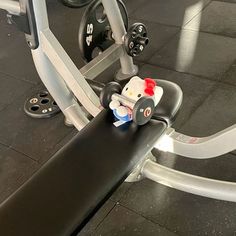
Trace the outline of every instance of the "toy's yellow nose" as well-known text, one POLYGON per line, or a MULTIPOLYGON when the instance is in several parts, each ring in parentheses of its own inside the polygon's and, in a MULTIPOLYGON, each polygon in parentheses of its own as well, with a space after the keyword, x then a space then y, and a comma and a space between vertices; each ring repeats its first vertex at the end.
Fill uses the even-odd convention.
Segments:
POLYGON ((134 94, 131 92, 129 92, 129 96, 132 96, 134 94))

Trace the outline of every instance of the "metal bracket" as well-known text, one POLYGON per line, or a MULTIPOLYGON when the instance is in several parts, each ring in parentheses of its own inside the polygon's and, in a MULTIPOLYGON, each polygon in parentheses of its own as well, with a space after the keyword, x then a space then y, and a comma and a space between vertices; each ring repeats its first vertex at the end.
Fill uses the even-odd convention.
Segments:
POLYGON ((155 161, 156 158, 153 156, 151 152, 135 167, 135 168, 130 175, 126 178, 125 182, 136 182, 140 181, 144 178, 145 178, 142 173, 142 169, 144 166, 147 160, 155 161))
POLYGON ((18 29, 26 34, 30 34, 30 30, 29 25, 28 18, 26 14, 14 15, 13 15, 9 13, 7 15, 8 21, 9 23, 14 24, 18 27, 18 29))
POLYGON ((8 13, 7 16, 9 22, 16 25, 19 30, 25 33, 26 38, 28 46, 31 48, 29 49, 37 49, 39 45, 37 30, 34 13, 33 4, 32 0, 20 0, 20 14, 18 15, 16 15, 12 13, 8 13))

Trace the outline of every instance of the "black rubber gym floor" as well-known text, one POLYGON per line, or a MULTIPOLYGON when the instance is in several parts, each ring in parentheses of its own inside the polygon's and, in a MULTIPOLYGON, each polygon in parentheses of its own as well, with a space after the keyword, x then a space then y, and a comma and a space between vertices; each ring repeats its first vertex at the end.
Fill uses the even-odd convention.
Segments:
MULTIPOLYGON (((198 136, 209 135, 236 123, 236 0, 220 1, 197 0, 125 0, 131 22, 140 21, 147 25, 151 42, 144 54, 135 60, 140 66, 140 76, 158 78, 173 81, 180 85, 184 92, 183 108, 174 126, 177 130, 186 134, 198 136)), ((75 129, 64 126, 62 114, 50 119, 42 120, 29 118, 23 111, 24 101, 33 93, 43 87, 32 62, 31 56, 24 39, 24 35, 13 26, 8 24, 4 12, 0 10, 0 203, 18 188, 46 161, 64 144, 76 133, 75 129)), ((218 235, 231 236, 236 235, 236 204, 227 202, 209 199, 185 193, 158 184, 147 180, 132 184, 124 183, 84 229, 79 235, 126 236, 159 236, 179 235, 184 236, 207 235, 218 235)), ((236 181, 236 151, 211 160, 192 160, 166 153, 156 153, 157 161, 169 167, 190 173, 222 180, 236 181)), ((77 35, 80 19, 84 9, 72 9, 65 7, 56 0, 47 0, 51 28, 78 67, 84 64, 79 54, 77 39, 77 35)), ((112 80, 114 70, 111 69, 100 76, 99 80, 105 81, 112 80)))

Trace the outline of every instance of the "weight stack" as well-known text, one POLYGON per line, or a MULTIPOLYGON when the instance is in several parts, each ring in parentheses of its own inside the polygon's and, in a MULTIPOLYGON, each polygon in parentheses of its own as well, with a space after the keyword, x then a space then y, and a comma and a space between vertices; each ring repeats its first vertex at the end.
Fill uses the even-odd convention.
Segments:
POLYGON ((90 3, 92 0, 62 0, 63 4, 69 7, 75 8, 79 8, 84 6, 90 3))

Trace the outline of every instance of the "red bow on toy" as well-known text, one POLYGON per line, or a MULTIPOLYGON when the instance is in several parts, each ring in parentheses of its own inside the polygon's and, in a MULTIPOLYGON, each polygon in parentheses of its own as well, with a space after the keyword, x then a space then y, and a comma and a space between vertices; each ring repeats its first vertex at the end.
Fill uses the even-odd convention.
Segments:
POLYGON ((145 81, 145 85, 146 87, 144 91, 146 91, 144 92, 150 96, 153 96, 154 94, 154 89, 156 85, 156 83, 153 79, 149 78, 145 78, 144 81, 145 81))

